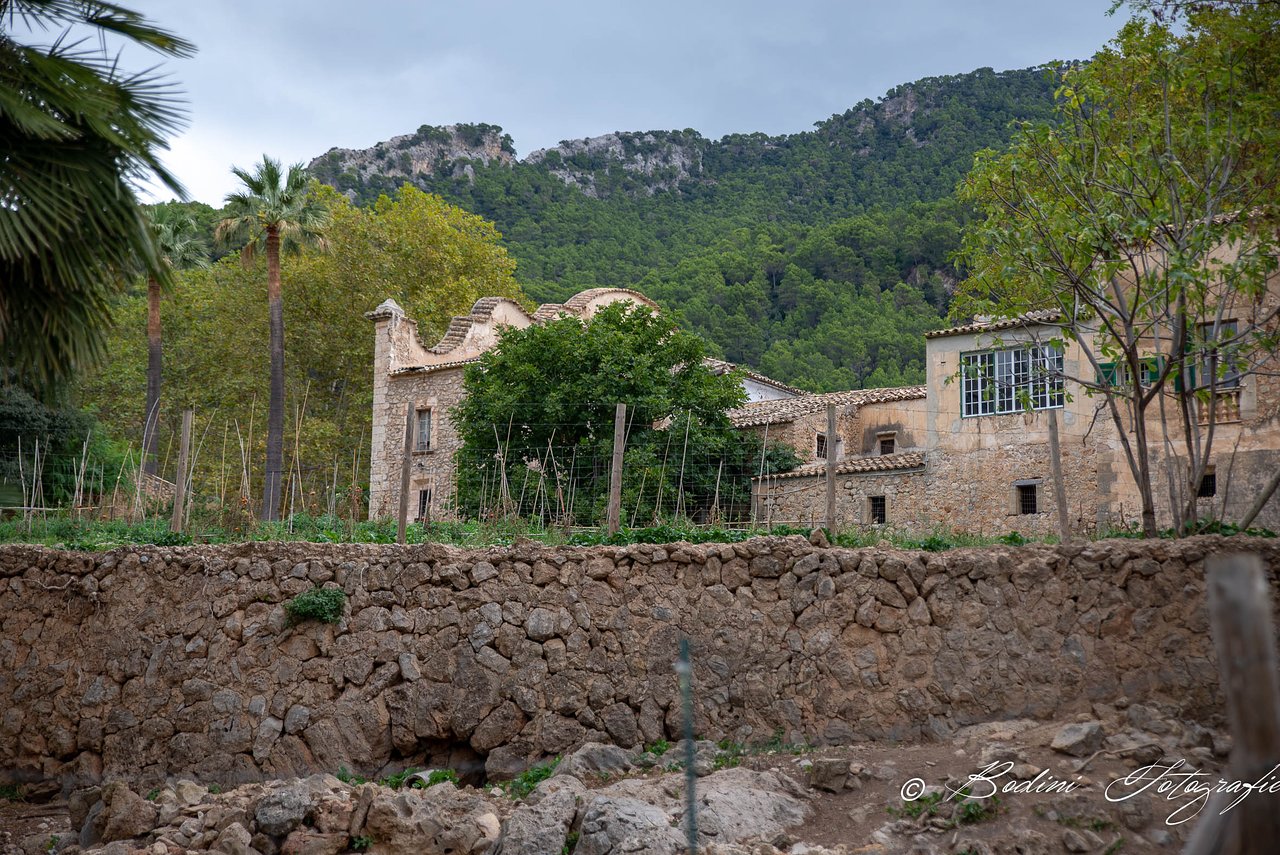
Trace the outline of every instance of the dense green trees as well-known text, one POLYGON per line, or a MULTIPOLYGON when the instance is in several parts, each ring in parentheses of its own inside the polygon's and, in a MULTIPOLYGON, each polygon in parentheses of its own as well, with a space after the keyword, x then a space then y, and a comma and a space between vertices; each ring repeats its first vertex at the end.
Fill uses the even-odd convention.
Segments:
MULTIPOLYGON (((281 258, 281 279, 287 283, 290 314, 284 337, 285 358, 284 455, 281 506, 324 510, 335 480, 341 490, 367 479, 373 349, 372 327, 362 315, 390 296, 419 315, 422 338, 441 335, 451 315, 466 313, 477 298, 491 293, 522 298, 511 272, 514 266, 492 225, 411 188, 368 209, 356 208, 329 188, 319 187, 315 199, 329 212, 328 253, 308 250, 281 258)), ((236 500, 240 492, 256 500, 265 452, 263 421, 268 377, 262 354, 269 335, 265 258, 259 253, 248 268, 233 254, 204 269, 181 270, 165 303, 164 406, 159 430, 161 474, 173 473, 178 414, 188 406, 196 411, 195 487, 198 495, 236 500)), ((119 324, 109 337, 111 360, 81 385, 81 398, 119 438, 133 440, 134 457, 145 414, 146 292, 139 286, 118 307, 119 324)))
POLYGON ((750 477, 763 465, 767 473, 793 467, 797 461, 786 447, 773 448, 761 463, 759 441, 732 430, 725 412, 746 400, 738 377, 715 374, 702 363, 708 349, 704 339, 678 329, 670 317, 627 303, 615 303, 604 308, 586 323, 569 316, 524 329, 504 329, 499 345, 466 372, 467 397, 454 414, 465 446, 458 456, 459 504, 471 516, 492 512, 535 514, 566 523, 600 522, 604 519, 616 402, 628 404, 623 515, 647 524, 656 514, 705 518, 735 505, 743 513, 750 499, 750 477))
POLYGON ((282 251, 296 251, 307 245, 323 247, 329 211, 315 201, 303 165, 296 164, 283 171, 280 162, 265 156, 252 173, 236 167, 231 170, 243 185, 243 189, 229 194, 226 199, 225 217, 217 226, 217 236, 228 245, 244 243, 240 259, 251 265, 258 251, 265 252, 267 269, 267 298, 269 314, 269 362, 270 370, 264 481, 260 518, 267 521, 276 520, 280 512, 283 453, 285 362, 283 303, 280 263, 282 251))
POLYGON ((111 316, 112 299, 139 267, 162 279, 166 274, 154 249, 144 214, 135 196, 135 182, 148 172, 179 194, 179 182, 159 163, 158 154, 181 117, 173 89, 151 73, 133 74, 121 68, 116 54, 95 37, 78 40, 66 34, 79 27, 121 38, 168 56, 188 56, 193 46, 125 8, 110 3, 69 0, 7 0, 0 4, 0 201, 0 349, 10 382, 47 390, 75 376, 102 354, 105 331, 111 316), (49 44, 26 43, 50 29, 64 32, 49 44))

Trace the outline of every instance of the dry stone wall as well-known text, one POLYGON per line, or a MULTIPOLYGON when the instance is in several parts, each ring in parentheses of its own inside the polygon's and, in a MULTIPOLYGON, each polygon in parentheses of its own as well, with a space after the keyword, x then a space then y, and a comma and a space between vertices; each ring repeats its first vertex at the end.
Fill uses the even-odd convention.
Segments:
POLYGON ((742 544, 548 548, 532 543, 482 551, 419 547, 276 544, 123 549, 96 555, 13 545, 0 548, 0 780, 53 779, 71 786, 119 776, 144 784, 180 775, 222 784, 348 768, 368 775, 405 762, 449 764, 471 779, 508 777, 533 760, 595 739, 630 746, 679 735, 674 663, 681 634, 692 638, 698 730, 701 736, 761 743, 779 732, 788 740, 839 743, 873 739, 927 739, 971 723, 1014 717, 1060 717, 1121 699, 1168 705, 1172 713, 1214 724, 1220 705, 1204 607, 1203 557, 1212 550, 1247 548, 1263 552, 1274 574, 1280 555, 1275 541, 1203 538, 1174 542, 1117 541, 1074 546, 971 549, 937 553, 819 548, 794 538, 759 538, 742 544), (340 624, 288 623, 285 601, 316 585, 342 588, 348 597, 340 624))

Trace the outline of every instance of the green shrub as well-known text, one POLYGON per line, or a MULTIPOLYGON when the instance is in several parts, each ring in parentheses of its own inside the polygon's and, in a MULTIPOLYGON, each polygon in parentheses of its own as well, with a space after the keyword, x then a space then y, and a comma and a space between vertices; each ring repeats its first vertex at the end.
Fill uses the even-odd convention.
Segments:
POLYGON ((508 796, 515 799, 525 798, 534 790, 539 783, 551 777, 561 758, 557 756, 550 762, 537 765, 527 770, 506 783, 503 787, 508 796))
POLYGON ((292 622, 296 623, 306 620, 316 620, 327 623, 338 623, 341 619, 345 602, 345 594, 342 590, 334 588, 326 589, 314 588, 298 595, 285 604, 285 608, 292 622))

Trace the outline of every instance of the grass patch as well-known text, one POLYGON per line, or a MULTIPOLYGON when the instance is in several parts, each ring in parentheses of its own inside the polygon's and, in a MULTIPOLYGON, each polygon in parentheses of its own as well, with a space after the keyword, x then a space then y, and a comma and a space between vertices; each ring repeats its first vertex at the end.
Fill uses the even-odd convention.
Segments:
POLYGON ((354 786, 358 786, 365 783, 368 783, 368 779, 353 773, 344 766, 341 766, 335 774, 335 777, 342 782, 354 786))
POLYGON ((546 763, 536 765, 502 785, 503 789, 508 796, 514 799, 522 799, 528 796, 536 787, 541 782, 551 777, 561 758, 558 756, 546 763))
POLYGON ((21 785, 17 784, 5 784, 0 786, 0 801, 10 801, 15 802, 24 800, 24 791, 21 785))

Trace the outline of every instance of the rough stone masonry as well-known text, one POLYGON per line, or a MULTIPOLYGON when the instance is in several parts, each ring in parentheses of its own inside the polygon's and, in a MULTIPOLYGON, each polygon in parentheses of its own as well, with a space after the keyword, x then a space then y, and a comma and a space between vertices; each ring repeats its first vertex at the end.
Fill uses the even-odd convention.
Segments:
POLYGON ((803 539, 770 537, 737 544, 554 548, 532 543, 470 552, 432 544, 418 547, 268 543, 174 548, 136 547, 95 554, 22 546, 0 547, 0 781, 57 781, 68 787, 123 776, 143 787, 178 775, 220 785, 348 768, 366 775, 411 763, 452 766, 472 781, 510 777, 534 761, 595 739, 628 747, 680 735, 674 666, 680 636, 688 634, 695 655, 696 731, 711 739, 832 743, 939 738, 966 724, 1017 717, 1064 717, 1119 698, 1159 703, 1210 725, 1220 720, 1220 700, 1204 605, 1203 558, 1216 549, 1260 551, 1274 573, 1280 562, 1276 541, 1203 537, 1174 542, 1115 541, 1066 546, 998 547, 936 553, 815 547, 803 539), (339 587, 348 595, 340 624, 289 623, 283 603, 313 586, 339 587))

